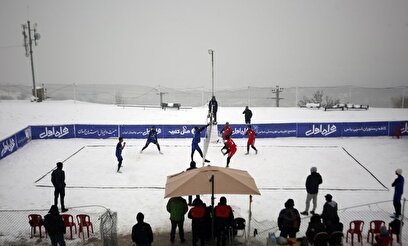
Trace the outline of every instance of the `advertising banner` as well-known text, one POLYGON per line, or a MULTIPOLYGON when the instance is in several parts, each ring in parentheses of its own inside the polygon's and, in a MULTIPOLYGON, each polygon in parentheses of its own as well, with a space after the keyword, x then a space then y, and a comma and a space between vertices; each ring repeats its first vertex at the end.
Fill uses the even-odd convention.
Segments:
POLYGON ((62 139, 75 138, 75 136, 74 125, 50 125, 46 126, 31 126, 31 129, 32 139, 62 139))
POLYGON ((354 122, 349 123, 341 123, 342 125, 342 133, 341 135, 345 137, 360 136, 387 136, 388 134, 388 122, 354 122))
POLYGON ((31 132, 31 128, 29 127, 26 128, 16 133, 16 135, 17 147, 20 148, 27 144, 32 139, 31 132))
POLYGON ((297 137, 340 137, 341 135, 341 123, 298 123, 297 126, 297 137))
POLYGON ((17 144, 16 135, 13 135, 13 136, 3 140, 0 143, 0 150, 1 148, 0 155, 0 159, 2 159, 17 150, 17 144))
POLYGON ((408 121, 392 121, 394 122, 389 122, 389 136, 407 136, 408 134, 408 121))
POLYGON ((101 139, 118 137, 118 125, 90 125, 79 124, 75 125, 75 130, 76 138, 84 138, 101 139))

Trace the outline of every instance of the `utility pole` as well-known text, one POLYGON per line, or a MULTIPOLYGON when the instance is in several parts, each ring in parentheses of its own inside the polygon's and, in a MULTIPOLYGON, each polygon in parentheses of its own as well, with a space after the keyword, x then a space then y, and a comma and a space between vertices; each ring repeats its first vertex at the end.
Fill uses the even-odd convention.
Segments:
POLYGON ((284 89, 279 87, 278 84, 275 89, 272 89, 272 93, 276 94, 276 97, 269 98, 272 99, 276 99, 276 107, 279 107, 279 101, 283 99, 285 99, 280 97, 280 93, 283 92, 284 89))
POLYGON ((40 39, 40 35, 41 34, 37 33, 36 28, 37 24, 34 24, 34 29, 31 29, 30 21, 27 21, 27 24, 22 24, 23 32, 22 32, 24 39, 24 45, 26 53, 26 57, 30 57, 33 86, 33 93, 32 93, 36 100, 37 100, 37 94, 35 78, 34 65, 32 44, 34 40, 34 43, 36 47, 38 42, 36 41, 40 39), (27 39, 28 36, 28 41, 27 39))
POLYGON ((214 53, 215 51, 211 49, 209 49, 208 52, 211 56, 211 60, 212 72, 212 96, 214 96, 214 53))

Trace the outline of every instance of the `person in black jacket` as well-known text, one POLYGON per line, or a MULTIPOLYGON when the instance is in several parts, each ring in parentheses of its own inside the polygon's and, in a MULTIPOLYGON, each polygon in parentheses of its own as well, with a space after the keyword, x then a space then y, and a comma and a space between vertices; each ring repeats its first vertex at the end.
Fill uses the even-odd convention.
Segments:
POLYGON ((278 219, 278 225, 280 232, 280 237, 287 238, 288 236, 291 238, 296 238, 296 234, 299 230, 301 221, 300 219, 300 215, 297 209, 294 208, 294 203, 293 199, 289 199, 284 203, 285 208, 280 211, 278 219))
POLYGON ((316 214, 314 214, 310 219, 310 221, 306 232, 306 236, 310 244, 313 245, 315 235, 320 232, 325 232, 326 230, 326 229, 323 223, 322 223, 320 215, 316 214))
POLYGON ((137 246, 149 246, 152 244, 153 240, 153 233, 150 225, 149 224, 144 222, 144 217, 143 213, 139 212, 136 217, 137 221, 137 225, 136 223, 132 228, 132 240, 136 245, 137 246))
POLYGON ((305 211, 301 212, 302 215, 308 215, 309 208, 310 204, 310 201, 313 200, 313 209, 311 210, 311 214, 314 214, 317 206, 317 198, 319 187, 319 185, 322 183, 322 179, 321 175, 317 172, 317 168, 313 166, 310 170, 311 174, 307 177, 305 185, 306 187, 307 194, 306 203, 306 207, 305 211))
POLYGON ((212 122, 215 126, 217 123, 217 118, 218 102, 216 100, 215 96, 212 96, 212 98, 209 102, 209 115, 212 116, 212 120, 210 117, 210 122, 212 122))
POLYGON ((337 214, 338 208, 337 204, 336 202, 332 200, 332 194, 328 194, 325 196, 326 202, 323 207, 323 210, 321 216, 323 220, 323 223, 326 227, 327 231, 332 231, 336 230, 333 227, 338 223, 339 219, 338 212, 337 214))
POLYGON ((57 167, 52 173, 51 176, 51 181, 55 189, 54 190, 54 205, 57 206, 58 202, 58 196, 60 196, 61 210, 63 212, 65 212, 69 210, 65 208, 64 200, 65 194, 65 185, 66 187, 65 180, 65 173, 62 169, 63 167, 63 163, 61 162, 56 163, 57 167))
POLYGON ((56 246, 58 245, 63 246, 67 245, 65 244, 64 235, 66 231, 66 228, 62 218, 59 212, 57 205, 52 205, 47 215, 45 215, 43 223, 46 230, 50 238, 52 246, 56 246))
POLYGON ((243 112, 245 118, 245 122, 248 126, 249 125, 251 124, 252 112, 248 107, 247 105, 245 109, 243 112))

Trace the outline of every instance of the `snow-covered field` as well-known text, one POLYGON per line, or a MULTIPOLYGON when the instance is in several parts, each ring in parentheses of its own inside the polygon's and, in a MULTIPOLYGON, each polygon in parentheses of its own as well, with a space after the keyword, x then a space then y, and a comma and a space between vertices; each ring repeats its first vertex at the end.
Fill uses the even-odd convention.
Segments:
MULTIPOLYGON (((118 228, 120 233, 129 233, 139 210, 145 214, 145 220, 150 223, 155 231, 169 231, 170 225, 165 207, 164 188, 167 176, 184 170, 189 166, 191 139, 159 139, 164 155, 159 154, 155 146, 150 146, 142 153, 138 153, 146 140, 125 139, 127 145, 123 153, 124 160, 122 173, 116 173, 116 160, 114 154, 116 139, 95 140, 85 139, 70 139, 66 140, 35 140, 16 152, 0 161, 0 209, 47 209, 53 202, 53 190, 48 172, 55 167, 55 162, 67 159, 63 164, 66 175, 66 205, 73 207, 92 204, 104 206, 118 213, 118 228), (85 147, 72 157, 69 156, 85 147)), ((393 190, 391 184, 395 178, 394 169, 403 168, 403 175, 408 172, 408 138, 394 139, 389 137, 317 138, 309 139, 293 138, 256 139, 258 154, 245 155, 246 139, 237 139, 238 150, 229 165, 233 168, 246 170, 254 177, 262 196, 255 196, 252 205, 253 217, 259 221, 265 220, 274 221, 287 198, 293 198, 298 209, 303 212, 306 193, 303 186, 311 166, 316 166, 323 177, 317 211, 321 211, 324 201, 324 194, 331 193, 341 208, 392 199, 393 190)), ((78 123, 105 124, 205 124, 207 107, 177 110, 167 110, 94 104, 68 101, 47 101, 40 103, 31 103, 23 101, 0 101, 0 139, 4 138, 29 125, 78 123)), ((385 109, 371 108, 366 111, 326 111, 300 108, 253 108, 253 123, 299 122, 340 122, 408 120, 408 109, 385 109)), ((218 122, 243 123, 242 108, 221 108, 218 113, 218 122)), ((227 195, 228 201, 241 216, 247 217, 248 196, 227 195)), ((212 165, 225 166, 226 160, 220 152, 221 144, 211 143, 207 156, 212 165)), ((390 202, 386 208, 390 214, 394 211, 390 202)), ((210 196, 205 195, 202 199, 210 205, 210 196)), ((200 160, 197 152, 194 160, 200 160)))

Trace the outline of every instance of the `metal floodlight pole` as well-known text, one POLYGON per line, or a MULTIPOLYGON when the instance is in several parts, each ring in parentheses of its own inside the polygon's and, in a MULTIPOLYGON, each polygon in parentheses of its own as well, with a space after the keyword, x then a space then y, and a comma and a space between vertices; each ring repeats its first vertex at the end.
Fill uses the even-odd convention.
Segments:
POLYGON ((210 49, 209 48, 208 52, 211 56, 212 73, 212 96, 214 96, 214 50, 210 49))
POLYGON ((33 57, 33 50, 32 46, 33 40, 36 46, 37 44, 37 40, 41 39, 39 33, 36 32, 36 25, 34 25, 34 29, 32 30, 31 28, 30 21, 27 21, 27 25, 23 25, 24 47, 25 46, 27 53, 27 46, 29 46, 29 53, 31 65, 31 69, 33 85, 33 95, 36 99, 37 98, 37 94, 35 78, 34 64, 33 57), (28 35, 28 45, 26 38, 28 35), (28 33, 24 32, 26 31, 26 28, 28 33), (33 37, 32 35, 33 32, 33 37))

